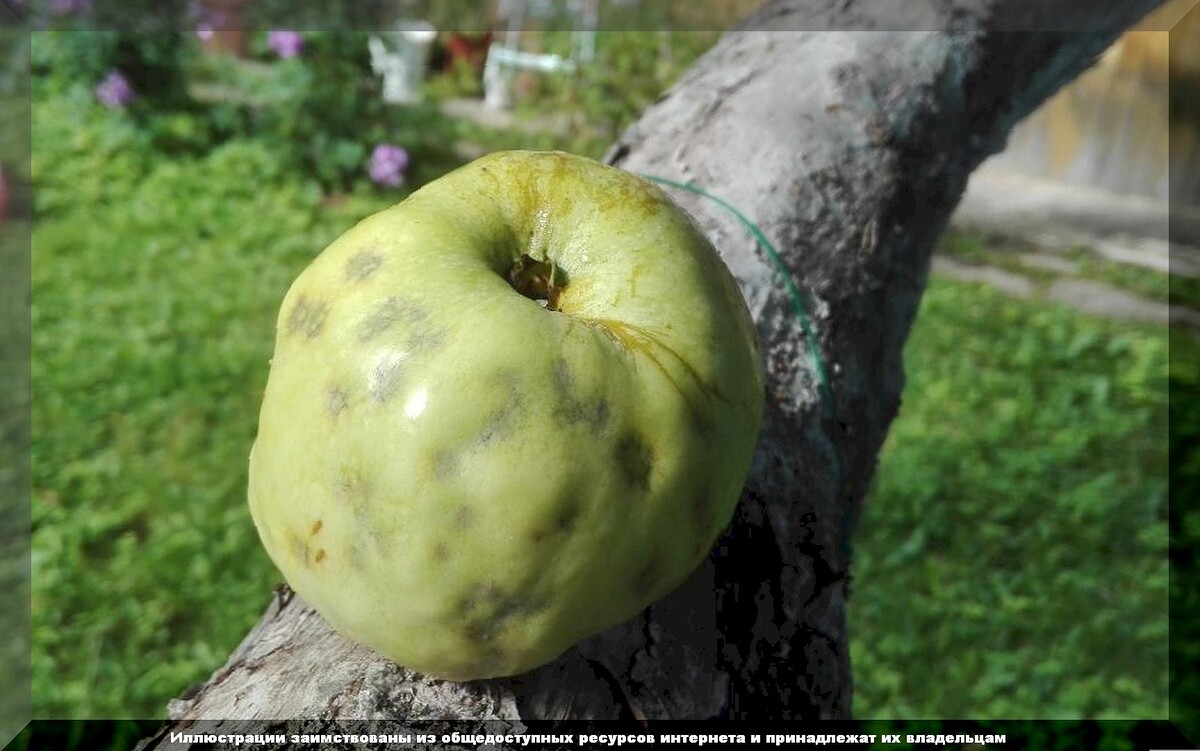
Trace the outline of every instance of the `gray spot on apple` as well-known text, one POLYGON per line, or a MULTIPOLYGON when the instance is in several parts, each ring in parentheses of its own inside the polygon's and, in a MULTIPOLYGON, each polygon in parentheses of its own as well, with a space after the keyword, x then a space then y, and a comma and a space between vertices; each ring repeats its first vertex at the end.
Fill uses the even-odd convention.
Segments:
POLYGON ((339 414, 345 410, 348 404, 348 395, 346 391, 336 386, 332 386, 327 390, 326 399, 326 411, 331 418, 336 418, 339 414))
POLYGON ((382 254, 373 250, 360 250, 348 259, 345 266, 346 280, 353 282, 359 282, 367 278, 383 264, 384 259, 382 254))
POLYGON ((580 399, 576 392, 574 378, 569 365, 562 357, 555 362, 554 371, 554 382, 559 398, 553 412, 553 417, 558 424, 566 426, 582 424, 597 432, 601 432, 608 422, 610 415, 610 407, 608 401, 602 397, 590 400, 580 399))
POLYGON ((437 329, 429 327, 421 327, 411 333, 408 342, 408 346, 415 352, 430 352, 439 349, 445 342, 446 337, 444 329, 437 329))
POLYGON ((560 357, 554 362, 554 380, 557 390, 562 394, 568 396, 573 396, 574 378, 569 365, 564 358, 560 357))
POLYGON ((654 461, 653 450, 638 433, 632 431, 623 435, 617 443, 615 459, 624 479, 629 486, 642 490, 648 490, 650 485, 650 478, 654 461))
POLYGON ((497 635, 517 621, 537 611, 538 606, 519 595, 506 592, 493 583, 472 588, 460 603, 459 610, 462 619, 464 635, 476 643, 492 641, 497 635))
POLYGON ((369 373, 367 381, 367 393, 376 403, 383 403, 387 401, 394 395, 400 384, 402 372, 401 364, 404 356, 397 352, 389 352, 377 359, 369 373))
POLYGON ((434 478, 439 481, 444 481, 450 479, 459 472, 457 455, 453 451, 442 450, 434 453, 430 459, 434 478))
POLYGON ((347 556, 347 561, 350 567, 357 570, 363 570, 365 567, 365 559, 366 555, 361 544, 355 544, 349 548, 347 556))
POLYGON ((583 512, 583 506, 582 502, 572 496, 564 500, 555 518, 555 528, 560 532, 567 534, 574 530, 583 512))
POLYGON ((443 542, 439 541, 432 546, 430 553, 431 559, 436 562, 445 562, 449 557, 449 547, 443 542))
POLYGON ((608 422, 610 415, 610 409, 608 401, 604 399, 599 399, 589 402, 578 401, 570 402, 560 402, 554 412, 554 417, 560 425, 584 425, 597 433, 601 432, 608 422))
POLYGON ((715 427, 711 419, 707 414, 704 409, 698 408, 689 401, 689 414, 697 434, 709 438, 714 437, 715 433, 715 427))
POLYGON ((459 505, 455 511, 454 522, 455 526, 460 529, 468 529, 474 525, 475 519, 475 510, 465 505, 459 505))
POLYGON ((303 565, 308 565, 309 561, 309 547, 307 542, 293 530, 288 530, 286 534, 287 544, 292 556, 303 565))
POLYGON ((583 512, 583 504, 573 495, 563 498, 551 516, 544 522, 530 529, 528 533, 528 539, 535 544, 551 539, 555 535, 567 535, 574 530, 583 512))
POLYGON ((335 501, 340 504, 349 504, 358 516, 364 517, 367 503, 367 485, 358 471, 350 468, 343 468, 339 473, 335 481, 333 490, 335 501))
POLYGON ((487 446, 497 441, 502 440, 508 435, 512 427, 513 417, 517 409, 518 402, 514 400, 492 413, 476 440, 477 445, 487 446))
POLYGON ((314 301, 303 295, 300 295, 289 313, 286 324, 287 330, 293 334, 299 334, 310 340, 319 335, 323 327, 328 311, 328 307, 326 303, 319 301, 314 301))
POLYGON ((358 337, 361 342, 367 342, 385 331, 402 322, 414 326, 419 326, 426 321, 427 316, 425 312, 411 303, 398 297, 389 297, 382 302, 368 315, 360 322, 358 337))

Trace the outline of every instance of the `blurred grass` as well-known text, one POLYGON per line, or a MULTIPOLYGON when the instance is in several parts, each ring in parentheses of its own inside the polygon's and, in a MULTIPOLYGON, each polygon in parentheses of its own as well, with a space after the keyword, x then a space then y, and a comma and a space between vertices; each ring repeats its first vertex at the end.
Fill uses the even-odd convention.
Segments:
MULTIPOLYGON (((364 188, 328 197, 311 178, 286 171, 269 137, 230 140, 200 153, 165 156, 126 118, 68 94, 35 101, 33 177, 37 184, 33 265, 34 707, 40 717, 162 717, 166 701, 216 669, 260 614, 278 577, 260 548, 244 504, 246 457, 255 429, 278 304, 290 282, 318 251, 355 221, 403 196, 364 188)), ((906 353, 910 385, 885 450, 858 543, 851 613, 858 717, 1150 717, 1165 714, 1167 559, 1167 378, 1196 389, 1196 345, 1188 334, 1169 344, 1166 329, 1092 319, 1049 304, 1007 300, 988 288, 933 279, 906 353)), ((412 189, 457 165, 451 145, 464 140, 485 148, 568 148, 595 156, 635 108, 601 116, 602 127, 561 136, 491 131, 419 112, 429 143, 413 152, 412 189)), ((1171 401, 1172 441, 1186 450, 1200 435, 1200 420, 1171 401)), ((547 96, 567 108, 593 107, 597 95, 548 86, 547 96)), ((1171 461, 1172 483, 1195 482, 1200 471, 1171 461)), ((1200 523, 1175 507, 1183 526, 1200 542, 1200 523)), ((1160 281, 1135 271, 1136 282, 1157 288, 1160 281)))
POLYGON ((30 648, 29 637, 30 577, 29 564, 29 449, 30 445, 29 394, 29 269, 29 222, 9 219, 0 228, 0 341, 0 504, 0 635, 0 663, 6 667, 0 673, 0 742, 17 732, 29 717, 30 648))
POLYGON ((988 287, 933 278, 904 356, 909 378, 901 411, 888 436, 856 545, 851 621, 858 716, 888 718, 1149 718, 1166 716, 1168 611, 1167 442, 1169 345, 1167 329, 1090 318, 1054 305, 1016 302, 988 287))
POLYGON ((30 393, 29 370, 29 223, 24 213, 29 147, 29 99, 25 41, 17 31, 0 29, 0 128, 0 164, 9 193, 6 218, 0 222, 0 666, 0 744, 16 733, 28 720, 30 709, 30 662, 29 623, 30 591, 29 552, 29 413, 30 393))

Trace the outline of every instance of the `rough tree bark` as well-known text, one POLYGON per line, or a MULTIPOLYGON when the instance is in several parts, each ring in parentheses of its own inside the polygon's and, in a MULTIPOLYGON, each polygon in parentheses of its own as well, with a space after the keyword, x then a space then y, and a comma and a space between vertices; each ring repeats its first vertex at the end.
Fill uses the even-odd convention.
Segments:
POLYGON ((1087 66, 1121 32, 1161 0, 931 0, 919 5, 859 0, 782 0, 769 5, 724 38, 618 141, 606 160, 627 170, 695 182, 740 207, 774 240, 807 305, 834 401, 823 401, 816 370, 783 282, 748 233, 718 205, 682 191, 675 194, 705 229, 738 279, 757 323, 768 367, 768 408, 755 459, 735 519, 701 569, 687 583, 638 617, 585 642, 548 666, 516 678, 457 684, 425 678, 340 638, 304 603, 283 589, 231 659, 206 683, 169 706, 175 728, 197 718, 435 719, 520 720, 570 718, 845 718, 851 711, 851 678, 846 621, 851 537, 886 431, 900 404, 903 383, 902 350, 925 285, 932 247, 965 187, 968 175, 985 157, 1000 150, 1012 125, 1087 66))

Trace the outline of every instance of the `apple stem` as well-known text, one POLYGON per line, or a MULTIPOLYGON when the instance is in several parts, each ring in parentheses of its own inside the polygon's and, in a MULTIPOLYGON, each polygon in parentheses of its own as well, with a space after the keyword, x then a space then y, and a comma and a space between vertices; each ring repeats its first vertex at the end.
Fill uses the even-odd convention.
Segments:
POLYGON ((558 268, 552 261, 535 259, 527 254, 523 254, 508 271, 508 282, 517 292, 544 305, 548 310, 559 311, 558 299, 566 284, 559 281, 562 276, 558 268))

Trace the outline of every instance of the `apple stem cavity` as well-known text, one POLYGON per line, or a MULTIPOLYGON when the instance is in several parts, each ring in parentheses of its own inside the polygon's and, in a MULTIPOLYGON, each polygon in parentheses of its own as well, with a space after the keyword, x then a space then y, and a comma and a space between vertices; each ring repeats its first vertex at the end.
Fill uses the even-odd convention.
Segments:
POLYGON ((527 254, 523 254, 509 269, 507 279, 510 285, 520 294, 539 303, 548 310, 559 311, 558 298, 566 285, 565 274, 550 260, 538 260, 527 254))

